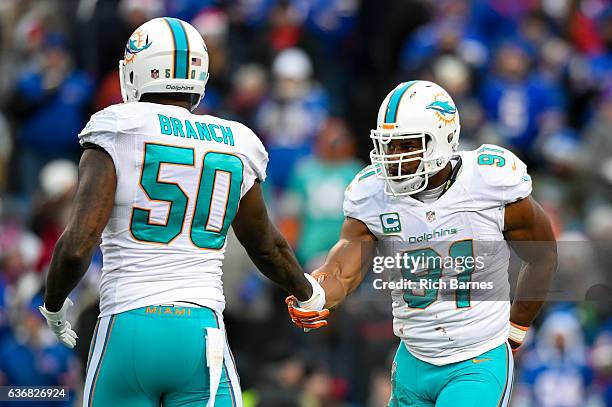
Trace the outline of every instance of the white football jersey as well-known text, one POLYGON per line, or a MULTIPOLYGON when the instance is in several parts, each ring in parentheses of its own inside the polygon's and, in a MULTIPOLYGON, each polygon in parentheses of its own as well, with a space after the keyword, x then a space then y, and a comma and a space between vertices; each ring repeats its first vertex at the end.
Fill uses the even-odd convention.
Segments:
POLYGON ((79 136, 81 145, 94 144, 104 149, 112 157, 117 175, 114 209, 102 236, 103 263, 100 301, 101 317, 145 306, 176 301, 192 301, 223 312, 224 300, 221 277, 227 232, 237 211, 240 200, 257 179, 264 181, 268 156, 261 142, 251 130, 242 124, 206 115, 194 115, 182 107, 141 102, 112 105, 93 115, 79 136))
POLYGON ((511 152, 495 145, 483 145, 477 150, 460 152, 461 164, 454 183, 436 201, 424 203, 410 196, 395 197, 384 194, 384 181, 376 176, 376 170, 370 166, 357 175, 345 192, 344 215, 362 221, 379 241, 378 254, 389 256, 400 254, 408 259, 399 270, 392 270, 389 280, 402 283, 398 286, 385 286, 391 290, 395 333, 417 358, 436 365, 442 365, 469 359, 500 345, 507 340, 509 327, 509 296, 508 269, 510 252, 503 235, 505 205, 526 197, 531 193, 532 185, 525 165, 511 152), (457 258, 463 262, 464 267, 457 267, 457 258))

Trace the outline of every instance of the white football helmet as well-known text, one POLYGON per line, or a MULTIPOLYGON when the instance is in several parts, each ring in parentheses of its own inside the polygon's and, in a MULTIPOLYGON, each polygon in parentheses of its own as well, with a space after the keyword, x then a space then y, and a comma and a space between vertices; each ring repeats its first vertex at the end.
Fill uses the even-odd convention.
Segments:
POLYGON ((444 168, 453 154, 457 150, 460 129, 459 116, 455 104, 447 92, 437 84, 426 81, 412 81, 401 83, 387 95, 379 109, 376 129, 371 131, 374 148, 370 154, 371 163, 377 170, 377 175, 385 181, 385 193, 394 196, 409 195, 422 191, 427 188, 429 177, 444 168), (389 147, 390 141, 399 140, 414 139, 422 141, 420 149, 404 153, 393 153, 389 147), (418 169, 411 173, 403 173, 402 166, 408 162, 419 162, 418 169))
POLYGON ((202 37, 194 27, 188 23, 175 18, 164 17, 152 19, 136 29, 127 42, 125 50, 124 59, 119 62, 119 71, 121 90, 124 102, 138 101, 144 93, 191 93, 199 96, 192 109, 201 101, 208 78, 209 57, 205 43, 202 37))

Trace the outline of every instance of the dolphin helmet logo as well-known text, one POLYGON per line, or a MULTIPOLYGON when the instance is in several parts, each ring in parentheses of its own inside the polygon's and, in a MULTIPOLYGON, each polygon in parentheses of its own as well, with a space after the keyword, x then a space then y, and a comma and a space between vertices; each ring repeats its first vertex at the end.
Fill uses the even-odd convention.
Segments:
POLYGON ((442 94, 438 94, 433 98, 436 99, 425 108, 428 109, 433 110, 439 120, 445 124, 449 124, 455 121, 457 110, 449 101, 438 99, 445 96, 442 94))
POLYGON ((135 58, 136 54, 149 48, 153 44, 149 40, 148 36, 143 32, 139 30, 134 33, 126 45, 125 52, 125 62, 127 63, 132 62, 135 58))
POLYGON ((435 101, 426 107, 426 109, 431 109, 435 110, 439 112, 444 116, 449 115, 454 115, 456 112, 456 108, 452 106, 449 102, 441 101, 435 101))

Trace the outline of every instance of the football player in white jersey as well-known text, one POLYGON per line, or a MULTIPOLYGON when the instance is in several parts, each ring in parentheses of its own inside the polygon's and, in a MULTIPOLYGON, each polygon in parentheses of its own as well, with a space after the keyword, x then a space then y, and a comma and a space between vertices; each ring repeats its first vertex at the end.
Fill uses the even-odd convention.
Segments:
POLYGON ((303 273, 289 245, 269 220, 259 184, 265 179, 268 156, 258 137, 241 123, 191 113, 203 97, 208 75, 208 54, 203 39, 191 25, 175 18, 157 18, 142 25, 129 38, 120 67, 121 88, 125 103, 108 107, 94 115, 78 137, 84 149, 79 168, 80 178, 69 223, 56 246, 47 279, 44 307, 40 309, 52 330, 65 345, 74 347, 77 337, 65 316, 72 303, 68 295, 86 272, 94 248, 102 236, 103 269, 100 290, 100 315, 90 348, 83 401, 83 406, 242 406, 241 393, 235 366, 226 340, 222 315, 224 300, 221 277, 227 233, 230 225, 261 272, 301 301, 303 308, 323 309, 325 294, 315 279, 303 273))
MULTIPOLYGON (((339 241, 331 250, 324 265, 314 272, 326 292, 326 308, 335 307, 360 284, 375 257, 374 242, 380 252, 401 260, 389 282, 391 290, 394 332, 401 340, 393 365, 391 406, 488 407, 508 405, 512 384, 513 360, 511 351, 518 348, 543 303, 556 265, 556 245, 549 220, 540 206, 531 196, 531 179, 523 162, 511 152, 498 146, 484 145, 473 151, 457 151, 460 128, 458 112, 451 97, 437 84, 425 81, 411 81, 399 85, 386 96, 379 110, 376 129, 371 132, 374 148, 371 153, 371 165, 360 172, 346 190, 344 206, 345 220, 339 241), (509 300, 508 268, 510 255, 509 244, 524 262, 512 304, 509 300)), ((287 299, 290 316, 297 326, 313 329, 325 325, 326 312, 302 310, 292 297, 287 299)), ((378 288, 384 288, 383 282, 378 281, 378 288)))

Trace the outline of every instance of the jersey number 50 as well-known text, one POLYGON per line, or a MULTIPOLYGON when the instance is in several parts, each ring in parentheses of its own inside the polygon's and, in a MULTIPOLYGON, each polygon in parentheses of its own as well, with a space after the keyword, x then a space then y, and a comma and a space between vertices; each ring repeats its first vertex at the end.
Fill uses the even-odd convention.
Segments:
MULTIPOLYGON (((243 164, 240 158, 231 154, 210 151, 204 154, 191 222, 189 236, 192 243, 199 248, 210 249, 219 249, 224 245, 227 232, 237 212, 243 175, 243 164)), ((189 198, 178 183, 158 180, 162 165, 169 165, 195 167, 195 153, 193 148, 189 148, 150 143, 146 143, 140 179, 140 185, 149 200, 169 203, 168 214, 165 223, 156 223, 150 219, 151 209, 133 206, 130 227, 131 233, 135 239, 146 242, 168 244, 182 233, 186 217, 189 198)))

